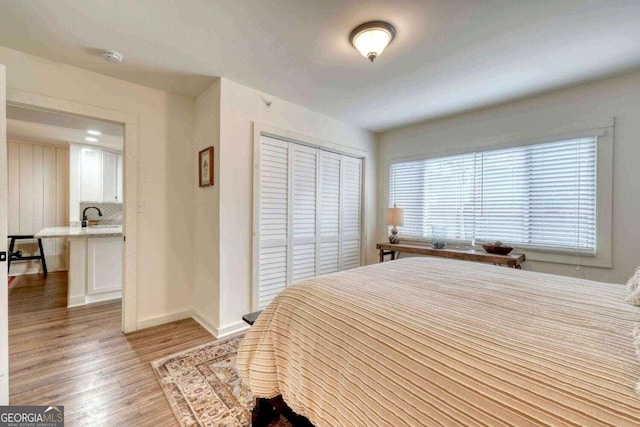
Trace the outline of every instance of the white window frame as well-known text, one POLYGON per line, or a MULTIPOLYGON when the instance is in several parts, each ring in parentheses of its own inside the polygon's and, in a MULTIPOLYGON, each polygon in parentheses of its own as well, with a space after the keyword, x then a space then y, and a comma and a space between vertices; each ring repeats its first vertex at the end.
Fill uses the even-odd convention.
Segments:
POLYGON ((360 265, 365 265, 368 241, 366 229, 367 219, 366 207, 368 202, 366 191, 367 171, 372 160, 366 151, 312 137, 302 134, 275 127, 258 122, 253 122, 253 184, 252 203, 253 207, 252 234, 252 310, 257 310, 259 306, 259 287, 260 229, 260 175, 259 171, 260 163, 260 139, 262 135, 290 142, 361 159, 362 163, 361 187, 360 240, 360 265))
MULTIPOLYGON (((390 192, 389 183, 391 164, 403 162, 432 159, 446 156, 506 148, 592 136, 598 136, 596 160, 596 256, 591 256, 526 249, 519 250, 526 254, 527 260, 563 264, 608 268, 612 268, 613 159, 614 147, 614 127, 615 119, 611 118, 588 120, 569 124, 551 129, 546 129, 482 139, 470 139, 464 148, 452 149, 442 146, 429 150, 428 154, 418 153, 408 156, 387 158, 384 165, 384 196, 383 205, 385 209, 389 205, 390 192)), ((427 244, 430 238, 403 237, 400 233, 400 240, 427 244)), ((429 146, 425 140, 425 147, 429 146)))

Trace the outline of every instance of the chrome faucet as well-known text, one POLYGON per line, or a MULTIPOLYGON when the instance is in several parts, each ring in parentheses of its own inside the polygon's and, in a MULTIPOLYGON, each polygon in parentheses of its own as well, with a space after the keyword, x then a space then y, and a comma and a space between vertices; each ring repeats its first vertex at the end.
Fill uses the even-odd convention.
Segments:
POLYGON ((90 207, 86 207, 83 211, 82 218, 82 227, 85 228, 88 226, 88 219, 86 213, 88 209, 96 209, 98 213, 99 216, 103 216, 102 213, 99 208, 98 208, 94 206, 88 206, 90 207))

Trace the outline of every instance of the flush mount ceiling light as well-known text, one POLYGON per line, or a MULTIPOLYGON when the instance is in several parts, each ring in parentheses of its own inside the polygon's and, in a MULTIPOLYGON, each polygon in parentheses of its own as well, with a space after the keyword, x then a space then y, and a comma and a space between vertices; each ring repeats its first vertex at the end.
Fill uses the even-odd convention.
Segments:
POLYGON ((85 141, 90 142, 98 142, 98 139, 94 137, 87 137, 86 136, 85 141))
POLYGON ((90 135, 96 136, 100 136, 101 134, 101 132, 97 130, 90 129, 86 132, 90 135))
POLYGON ((352 31, 349 38, 352 44, 364 57, 368 58, 371 62, 382 53, 388 44, 394 39, 395 33, 395 28, 389 23, 382 21, 372 21, 361 24, 352 31))

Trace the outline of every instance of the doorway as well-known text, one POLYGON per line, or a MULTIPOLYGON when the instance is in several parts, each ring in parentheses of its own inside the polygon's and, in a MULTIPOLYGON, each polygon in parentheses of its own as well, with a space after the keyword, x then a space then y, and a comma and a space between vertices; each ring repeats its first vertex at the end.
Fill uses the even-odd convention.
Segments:
POLYGON ((123 165, 124 127, 120 124, 80 116, 9 105, 6 112, 7 128, 8 211, 9 263, 9 308, 15 310, 11 303, 17 304, 21 295, 46 298, 48 272, 66 272, 67 282, 65 307, 69 308, 102 301, 120 299, 122 295, 122 279, 123 165), (34 280, 33 274, 43 276, 44 284, 29 286, 41 282, 34 280))
POLYGON ((15 107, 32 110, 57 113, 67 116, 72 116, 112 123, 121 126, 123 130, 122 174, 123 178, 122 225, 123 229, 122 264, 122 331, 126 333, 137 331, 137 318, 136 314, 137 300, 137 261, 136 257, 137 237, 137 215, 136 211, 137 191, 137 116, 132 114, 66 100, 35 94, 7 87, 7 94, 6 99, 8 108, 15 107))

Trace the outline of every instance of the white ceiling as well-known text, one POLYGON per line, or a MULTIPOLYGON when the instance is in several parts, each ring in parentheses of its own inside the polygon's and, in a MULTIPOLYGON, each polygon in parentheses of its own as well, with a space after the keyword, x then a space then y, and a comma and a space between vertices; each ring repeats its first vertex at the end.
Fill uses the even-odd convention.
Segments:
POLYGON ((97 146, 117 151, 123 151, 123 125, 84 117, 30 109, 20 107, 10 106, 7 109, 7 139, 12 140, 63 145, 74 143, 97 146), (98 141, 92 142, 85 139, 89 135, 86 130, 98 130, 103 134, 95 137, 98 141))
POLYGON ((81 116, 37 109, 13 106, 7 107, 7 118, 25 122, 38 123, 54 126, 82 131, 83 133, 89 130, 95 130, 104 135, 109 135, 123 138, 124 134, 124 127, 122 124, 81 116))
POLYGON ((126 1, 98 0, 4 0, 0 2, 0 45, 142 84, 195 97, 218 75, 374 131, 465 111, 640 68, 640 0, 398 0, 392 1, 370 0, 130 0, 126 1), (374 63, 369 63, 348 42, 349 31, 359 24, 374 19, 385 19, 396 26, 397 38, 374 63), (104 47, 123 52, 126 63, 120 66, 110 65, 98 57, 104 47))

